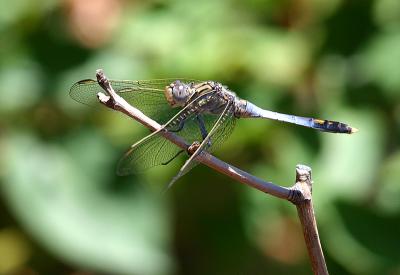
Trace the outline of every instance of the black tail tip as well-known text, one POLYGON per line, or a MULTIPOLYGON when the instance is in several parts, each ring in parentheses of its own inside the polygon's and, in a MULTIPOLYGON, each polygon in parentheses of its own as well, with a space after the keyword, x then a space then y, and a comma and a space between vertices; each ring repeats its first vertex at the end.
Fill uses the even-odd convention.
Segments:
POLYGON ((350 126, 344 123, 339 122, 335 121, 326 120, 314 119, 313 129, 314 128, 325 132, 338 133, 343 133, 352 134, 358 132, 358 129, 350 126))

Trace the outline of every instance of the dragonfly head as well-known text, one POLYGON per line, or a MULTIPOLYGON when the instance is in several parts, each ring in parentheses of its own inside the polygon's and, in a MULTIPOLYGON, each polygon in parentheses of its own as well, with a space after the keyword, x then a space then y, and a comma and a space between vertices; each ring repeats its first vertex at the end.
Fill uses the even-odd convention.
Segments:
POLYGON ((179 80, 176 80, 168 86, 166 86, 164 93, 169 104, 173 107, 180 107, 184 106, 187 101, 190 97, 192 93, 192 89, 191 89, 190 85, 184 83, 179 80))

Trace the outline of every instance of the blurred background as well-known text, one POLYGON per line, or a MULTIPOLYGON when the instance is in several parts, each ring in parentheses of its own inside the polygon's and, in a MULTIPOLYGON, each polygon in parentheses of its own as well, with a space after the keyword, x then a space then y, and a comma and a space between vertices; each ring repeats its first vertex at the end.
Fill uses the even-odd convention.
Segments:
POLYGON ((185 176, 164 196, 154 190, 154 185, 163 186, 175 175, 185 158, 144 174, 125 177, 116 177, 115 170, 118 159, 130 145, 148 133, 147 129, 117 112, 84 106, 72 100, 67 93, 73 83, 81 79, 94 78, 96 69, 103 68, 108 77, 116 79, 142 79, 180 77, 219 81, 227 85, 240 96, 270 110, 342 121, 360 129, 356 135, 333 135, 272 121, 240 119, 232 136, 216 154, 222 159, 261 178, 287 187, 294 184, 296 163, 306 164, 313 168, 315 210, 327 264, 331 274, 400 274, 400 69, 400 4, 398 0, 333 1, 257 0, 186 1, 70 0, 18 0, 9 2, 0 12, 0 274, 310 274, 311 270, 295 207, 289 203, 261 193, 200 165, 185 176))

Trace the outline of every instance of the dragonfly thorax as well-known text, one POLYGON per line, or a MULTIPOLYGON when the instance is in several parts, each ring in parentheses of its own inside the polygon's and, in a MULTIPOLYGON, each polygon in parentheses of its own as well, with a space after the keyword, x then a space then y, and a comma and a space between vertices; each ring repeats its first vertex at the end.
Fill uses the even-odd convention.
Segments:
POLYGON ((184 83, 178 80, 176 80, 168 86, 165 87, 165 91, 164 92, 167 100, 169 104, 173 107, 183 107, 187 102, 193 94, 194 92, 190 85, 184 83))

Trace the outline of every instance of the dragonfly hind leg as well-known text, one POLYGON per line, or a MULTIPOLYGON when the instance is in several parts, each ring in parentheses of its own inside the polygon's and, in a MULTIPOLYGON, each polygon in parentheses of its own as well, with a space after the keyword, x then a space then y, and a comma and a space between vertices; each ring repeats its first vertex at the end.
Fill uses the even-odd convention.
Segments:
POLYGON ((177 157, 183 152, 185 151, 183 150, 181 150, 177 152, 172 158, 165 162, 161 163, 161 165, 167 165, 177 157))

